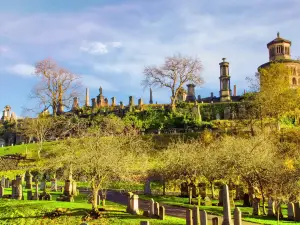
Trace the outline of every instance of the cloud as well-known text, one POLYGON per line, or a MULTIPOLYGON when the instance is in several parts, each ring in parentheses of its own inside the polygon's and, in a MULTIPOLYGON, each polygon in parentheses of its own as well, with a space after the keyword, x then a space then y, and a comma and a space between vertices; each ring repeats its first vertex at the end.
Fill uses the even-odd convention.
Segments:
POLYGON ((99 54, 107 54, 108 52, 107 45, 104 44, 100 42, 90 42, 84 41, 80 48, 81 51, 86 52, 90 54, 96 55, 99 54))
POLYGON ((7 68, 6 67, 6 71, 11 74, 14 75, 16 75, 24 77, 30 77, 34 75, 35 71, 35 67, 29 64, 17 64, 7 68))
POLYGON ((104 90, 109 91, 115 92, 118 91, 118 88, 108 81, 98 77, 90 75, 81 75, 81 77, 83 81, 83 85, 89 88, 93 89, 97 89, 101 86, 104 90))

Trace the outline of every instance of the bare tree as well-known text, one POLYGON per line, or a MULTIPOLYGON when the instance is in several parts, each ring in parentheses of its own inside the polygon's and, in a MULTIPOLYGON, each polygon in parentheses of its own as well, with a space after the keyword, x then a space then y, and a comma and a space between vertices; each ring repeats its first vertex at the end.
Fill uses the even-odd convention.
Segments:
POLYGON ((165 87, 171 89, 171 106, 173 110, 176 108, 176 104, 175 99, 176 101, 178 95, 184 84, 189 82, 198 85, 203 83, 203 79, 200 73, 202 69, 202 65, 199 59, 196 58, 186 57, 179 55, 174 56, 166 58, 164 64, 160 66, 149 66, 145 67, 144 72, 145 78, 142 83, 145 88, 150 86, 151 87, 158 87, 162 88, 165 87))
POLYGON ((51 59, 44 59, 44 60, 37 62, 35 66, 35 74, 41 78, 39 83, 33 89, 31 97, 37 99, 41 108, 42 106, 44 110, 51 108, 54 117, 58 113, 62 113, 64 105, 65 105, 68 109, 74 96, 77 96, 77 91, 80 86, 79 77, 66 69, 61 67, 57 65, 55 61, 51 59))

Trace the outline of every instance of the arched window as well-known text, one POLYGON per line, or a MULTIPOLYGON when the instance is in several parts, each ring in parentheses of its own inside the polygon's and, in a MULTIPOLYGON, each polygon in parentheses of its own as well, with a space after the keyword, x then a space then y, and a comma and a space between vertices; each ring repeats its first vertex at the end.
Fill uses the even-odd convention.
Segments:
POLYGON ((293 78, 292 80, 292 84, 295 85, 297 85, 297 81, 296 78, 293 78))

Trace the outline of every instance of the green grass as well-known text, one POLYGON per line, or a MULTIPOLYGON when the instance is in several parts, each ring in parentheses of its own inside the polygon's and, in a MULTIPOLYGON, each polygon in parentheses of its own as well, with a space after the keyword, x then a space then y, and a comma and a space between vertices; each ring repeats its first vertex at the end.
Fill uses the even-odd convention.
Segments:
MULTIPOLYGON (((58 202, 54 200, 61 194, 58 192, 50 192, 53 198, 53 201, 32 201, 22 200, 4 199, 0 199, 0 224, 26 225, 35 224, 33 225, 40 224, 55 225, 59 224, 68 225, 68 224, 72 225, 81 224, 82 218, 91 208, 91 204, 87 204, 87 195, 81 194, 76 197, 74 203, 64 202, 58 202), (45 213, 55 210, 57 208, 69 208, 68 212, 63 216, 52 219, 44 217, 45 213)), ((105 206, 106 211, 102 212, 102 217, 101 219, 89 221, 88 224, 119 225, 139 225, 140 221, 149 220, 151 224, 159 225, 160 224, 170 224, 168 225, 177 224, 185 224, 185 220, 183 219, 167 216, 165 221, 146 218, 142 216, 133 215, 126 213, 126 207, 118 204, 107 201, 105 206)), ((5 189, 5 194, 11 194, 11 189, 5 189)), ((27 190, 24 190, 25 200, 27 197, 27 190)))

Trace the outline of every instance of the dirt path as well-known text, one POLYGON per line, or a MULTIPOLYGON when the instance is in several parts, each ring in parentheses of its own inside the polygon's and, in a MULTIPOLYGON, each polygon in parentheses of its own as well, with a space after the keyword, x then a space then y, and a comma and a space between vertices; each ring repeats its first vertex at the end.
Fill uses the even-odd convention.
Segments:
MULTIPOLYGON (((171 216, 182 218, 186 218, 186 208, 164 204, 159 204, 162 205, 166 208, 165 209, 166 215, 171 216)), ((117 203, 125 205, 127 205, 127 196, 124 194, 119 193, 121 192, 113 191, 112 190, 107 192, 107 200, 117 203)), ((150 209, 150 204, 148 200, 145 200, 139 199, 139 208, 145 211, 150 209)), ((256 223, 254 223, 243 221, 242 224, 245 225, 256 225, 256 223)), ((211 221, 213 217, 217 217, 214 215, 208 215, 208 220, 211 221)), ((219 217, 219 224, 223 223, 222 222, 222 217, 219 217)))

